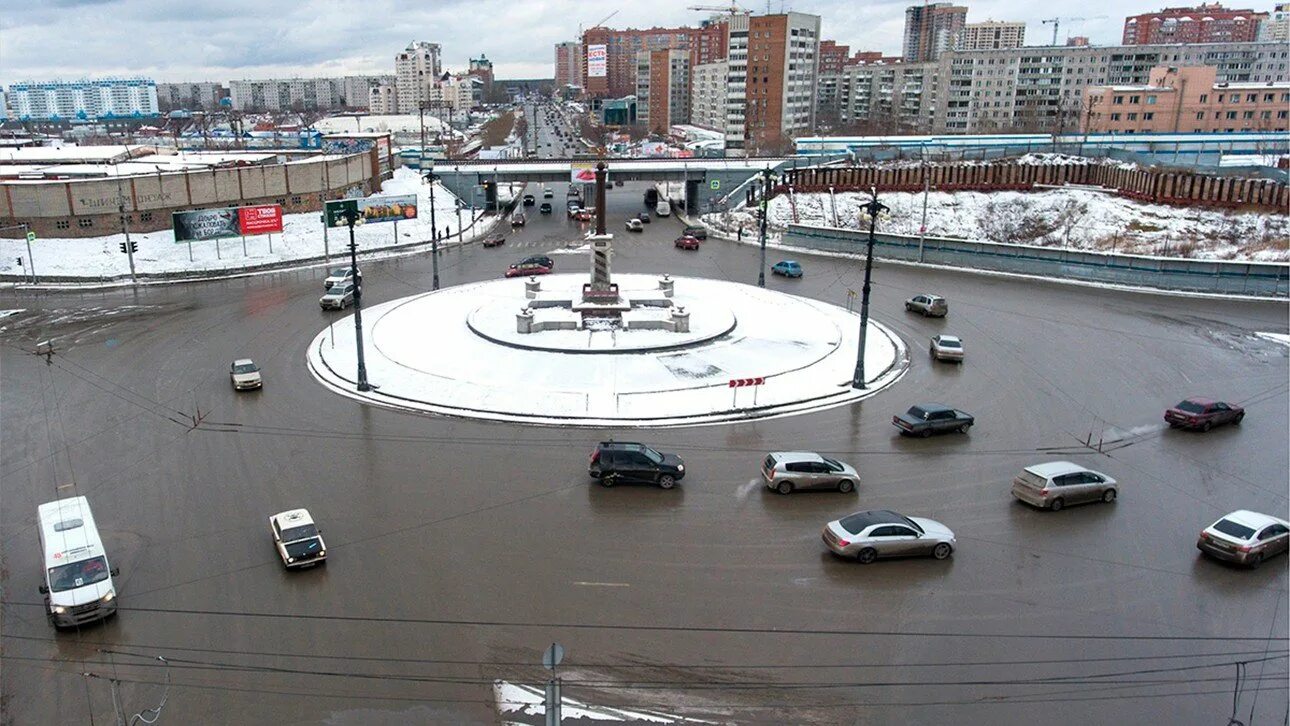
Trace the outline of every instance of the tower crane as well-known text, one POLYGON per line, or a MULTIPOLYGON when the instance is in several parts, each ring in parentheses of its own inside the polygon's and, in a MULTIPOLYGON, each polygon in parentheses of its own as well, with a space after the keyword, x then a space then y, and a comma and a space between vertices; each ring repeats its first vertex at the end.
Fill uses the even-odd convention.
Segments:
POLYGON ((1045 25, 1049 24, 1053 24, 1053 34, 1052 45, 1057 46, 1059 28, 1062 21, 1073 22, 1105 19, 1107 16, 1103 16, 1087 17, 1056 17, 1048 19, 1044 19, 1040 22, 1045 25))
MULTIPOLYGON (((618 14, 619 10, 616 10, 591 26, 589 27, 599 27, 618 14)), ((583 25, 580 23, 579 27, 578 38, 580 43, 584 32, 583 25)))
POLYGON ((732 0, 728 6, 701 5, 690 6, 686 8, 693 11, 724 12, 733 15, 747 13, 751 13, 751 11, 739 5, 732 0))

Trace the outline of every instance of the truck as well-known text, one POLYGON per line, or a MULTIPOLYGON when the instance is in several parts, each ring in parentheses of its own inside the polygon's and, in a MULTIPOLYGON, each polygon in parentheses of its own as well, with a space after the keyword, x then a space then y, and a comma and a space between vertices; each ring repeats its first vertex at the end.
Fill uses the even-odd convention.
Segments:
POLYGON ((906 412, 892 416, 892 423, 899 429, 901 434, 928 437, 935 433, 954 431, 965 434, 975 421, 973 416, 964 412, 939 403, 927 403, 911 406, 906 412))

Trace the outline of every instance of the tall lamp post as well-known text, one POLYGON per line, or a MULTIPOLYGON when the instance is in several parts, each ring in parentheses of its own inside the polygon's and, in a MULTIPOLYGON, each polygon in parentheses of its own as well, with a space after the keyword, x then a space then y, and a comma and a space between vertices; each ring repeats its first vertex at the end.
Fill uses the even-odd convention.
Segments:
POLYGON ((351 270, 354 275, 355 286, 354 291, 354 317, 357 352, 357 390, 363 392, 370 391, 372 387, 368 382, 365 363, 361 313, 362 277, 357 266, 356 256, 357 244, 355 238, 355 225, 361 223, 362 217, 356 208, 350 207, 343 210, 341 214, 349 228, 349 249, 351 261, 351 270))
POLYGON ((852 383, 853 389, 865 389, 865 363, 866 341, 871 285, 871 277, 876 221, 879 215, 889 209, 878 201, 876 187, 871 189, 871 198, 862 208, 869 219, 869 232, 867 246, 865 272, 862 294, 858 352, 856 365, 852 383))
POLYGON ((435 197, 434 193, 435 182, 439 179, 432 169, 423 175, 423 179, 430 185, 430 214, 432 230, 432 290, 438 290, 440 286, 439 269, 439 252, 438 243, 439 235, 436 224, 435 209, 435 197))
POLYGON ((763 170, 762 193, 759 206, 760 218, 759 232, 760 242, 760 263, 758 279, 758 287, 765 287, 766 254, 767 234, 768 200, 771 187, 771 169, 767 167, 763 170))

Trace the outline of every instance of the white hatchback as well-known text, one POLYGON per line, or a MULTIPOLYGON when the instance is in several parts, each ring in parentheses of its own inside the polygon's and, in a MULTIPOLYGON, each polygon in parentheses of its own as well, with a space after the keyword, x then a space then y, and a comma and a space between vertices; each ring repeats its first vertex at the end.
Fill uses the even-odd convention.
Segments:
POLYGON ((286 567, 290 568, 307 567, 324 563, 326 558, 326 549, 321 533, 307 509, 300 508, 279 513, 269 517, 271 529, 276 549, 286 567))

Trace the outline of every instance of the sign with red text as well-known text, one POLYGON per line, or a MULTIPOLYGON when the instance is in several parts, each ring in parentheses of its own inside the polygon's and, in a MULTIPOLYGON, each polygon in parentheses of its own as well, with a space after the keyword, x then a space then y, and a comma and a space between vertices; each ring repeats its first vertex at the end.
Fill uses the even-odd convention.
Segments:
POLYGON ((279 233, 283 232, 283 219, 282 208, 277 204, 242 207, 238 208, 239 226, 242 235, 253 235, 279 233))

